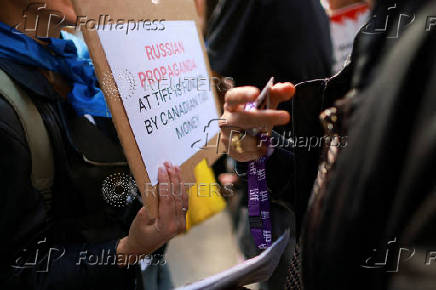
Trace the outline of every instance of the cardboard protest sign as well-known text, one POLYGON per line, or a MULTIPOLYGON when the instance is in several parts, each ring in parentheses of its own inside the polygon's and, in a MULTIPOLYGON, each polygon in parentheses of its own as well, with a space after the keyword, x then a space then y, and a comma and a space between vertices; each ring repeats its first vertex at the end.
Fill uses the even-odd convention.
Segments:
POLYGON ((82 30, 95 66, 96 73, 110 109, 112 117, 130 167, 142 196, 151 216, 157 216, 157 200, 153 194, 145 194, 147 189, 157 184, 158 168, 165 160, 181 166, 184 182, 195 182, 193 171, 196 164, 205 158, 211 163, 217 158, 218 126, 219 111, 210 78, 210 71, 198 23, 193 0, 162 0, 155 4, 156 1, 132 0, 124 1, 96 1, 74 0, 73 3, 78 16, 75 28, 82 30), (209 151, 202 148, 209 143, 209 151))

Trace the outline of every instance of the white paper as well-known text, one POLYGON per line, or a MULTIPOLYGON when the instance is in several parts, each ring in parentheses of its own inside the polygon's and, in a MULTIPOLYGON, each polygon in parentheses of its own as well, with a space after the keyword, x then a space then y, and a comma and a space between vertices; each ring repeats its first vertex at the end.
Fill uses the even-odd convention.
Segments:
POLYGON ((222 289, 238 286, 244 286, 268 280, 277 266, 284 251, 289 241, 289 230, 286 230, 283 235, 274 242, 272 246, 256 257, 248 260, 229 269, 220 273, 197 282, 186 286, 177 288, 179 290, 222 289))
POLYGON ((98 33, 109 64, 113 73, 125 109, 152 184, 156 186, 158 179, 158 168, 167 160, 179 166, 196 153, 211 138, 219 131, 214 97, 210 88, 210 81, 199 39, 197 29, 194 21, 165 21, 163 30, 148 30, 140 28, 128 31, 112 29, 107 25, 98 29, 98 33))
POLYGON ((335 12, 331 17, 330 27, 334 56, 335 57, 334 61, 333 70, 335 74, 341 70, 342 70, 346 62, 352 51, 354 39, 357 34, 362 27, 362 26, 366 24, 368 20, 370 11, 364 4, 354 4, 347 7, 343 8, 335 12))

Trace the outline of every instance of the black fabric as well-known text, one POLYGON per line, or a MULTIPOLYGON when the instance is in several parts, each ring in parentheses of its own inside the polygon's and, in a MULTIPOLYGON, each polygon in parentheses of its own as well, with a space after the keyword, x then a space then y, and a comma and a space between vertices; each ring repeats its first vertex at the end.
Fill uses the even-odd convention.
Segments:
MULTIPOLYGON (((297 87, 292 108, 292 124, 294 136, 322 136, 321 126, 317 119, 322 110, 327 109, 350 92, 354 94, 352 116, 345 125, 348 130, 348 144, 339 157, 328 186, 319 226, 314 229, 305 227, 304 216, 310 191, 309 186, 316 174, 318 152, 308 152, 303 146, 290 149, 295 160, 301 159, 294 167, 284 166, 278 161, 289 160, 289 153, 277 149, 268 165, 267 174, 282 198, 290 202, 297 212, 297 223, 302 223, 303 268, 304 288, 309 289, 398 289, 421 289, 417 285, 433 288, 434 267, 425 266, 425 252, 434 249, 436 239, 433 232, 434 214, 430 213, 435 207, 434 202, 436 152, 435 121, 436 103, 434 98, 436 75, 436 35, 435 30, 425 31, 428 15, 436 15, 435 1, 398 1, 396 14, 391 15, 388 31, 374 34, 361 32, 355 42, 351 64, 339 75, 331 79, 304 83, 297 87), (399 242, 395 247, 420 250, 422 254, 405 266, 400 264, 400 274, 388 272, 395 270, 396 256, 391 254, 387 266, 370 269, 362 268, 368 258, 374 256, 374 249, 378 250, 376 258, 384 258, 387 242, 395 239, 399 242), (402 12, 417 16, 413 23, 403 27, 395 21, 402 12), (283 175, 283 170, 287 170, 293 182, 273 177, 283 175), (398 38, 389 37, 394 33, 397 28, 399 33, 398 38), (407 274, 401 274, 402 267, 409 267, 407 274)), ((387 1, 379 1, 373 14, 379 24, 386 20, 386 10, 395 3, 387 1)), ((307 220, 311 217, 311 211, 305 213, 307 220)))
MULTIPOLYGON (((318 0, 226 0, 220 2, 210 20, 206 39, 211 68, 222 76, 233 78, 236 86, 248 85, 263 88, 270 77, 274 76, 276 82, 289 82, 297 83, 308 80, 329 77, 331 72, 332 52, 330 39, 329 20, 318 0)), ((299 179, 298 188, 291 189, 306 192, 306 196, 295 194, 284 196, 284 192, 291 187, 297 186, 295 182, 289 183, 283 186, 282 180, 289 180, 287 170, 275 174, 268 183, 274 195, 291 204, 296 212, 297 220, 301 220, 305 210, 304 206, 293 206, 298 203, 304 204, 307 199, 316 174, 316 164, 319 153, 319 148, 309 153, 309 161, 299 155, 295 158, 287 152, 285 158, 275 158, 276 154, 270 158, 279 162, 281 167, 294 171, 295 166, 299 166, 298 177, 294 173, 292 178, 299 179), (283 165, 289 160, 293 161, 287 165, 283 165), (273 180, 280 179, 276 184, 273 180)), ((275 127, 276 132, 288 138, 300 132, 291 132, 291 125, 275 127)), ((279 109, 283 110, 292 111, 291 101, 280 104, 279 109)), ((304 118, 312 118, 312 124, 318 120, 314 114, 300 112, 304 118)), ((293 151, 290 147, 277 146, 278 150, 293 151)), ((314 100, 318 102, 317 98, 320 92, 313 92, 314 100)), ((242 203, 246 205, 248 201, 245 193, 242 203)), ((319 103, 319 111, 323 103, 319 103)), ((321 134, 317 128, 317 135, 321 134)))
POLYGON ((72 140, 78 150, 83 153, 87 160, 94 162, 119 163, 121 162, 128 163, 123 153, 122 148, 119 143, 115 143, 86 118, 82 117, 83 118, 77 118, 71 121, 70 125, 72 133, 72 140))
POLYGON ((210 21, 206 40, 212 69, 225 77, 233 77, 236 86, 253 85, 262 89, 270 77, 274 76, 278 82, 283 81, 289 81, 296 83, 307 80, 330 76, 332 52, 330 40, 329 20, 319 2, 315 0, 225 0, 219 3, 210 21))
MULTIPOLYGON (((83 156, 96 154, 91 144, 98 147, 105 146, 96 138, 103 135, 90 133, 91 128, 83 126, 83 121, 74 121, 76 117, 66 103, 51 88, 49 83, 37 70, 1 59, 0 67, 24 89, 32 99, 37 107, 47 128, 54 153, 55 165, 55 181, 52 191, 52 205, 50 209, 46 208, 41 195, 31 186, 31 157, 23 129, 17 115, 7 101, 0 96, 0 179, 1 188, 0 203, 0 234, 2 238, 0 246, 1 264, 0 289, 133 289, 135 282, 132 269, 128 270, 100 260, 115 254, 116 241, 127 235, 130 224, 140 206, 137 201, 121 209, 113 208, 102 199, 101 188, 103 180, 112 174, 119 173, 130 174, 127 166, 112 166, 98 167, 85 162, 83 156), (97 257, 99 263, 92 265, 83 261, 77 266, 84 251, 97 257), (22 267, 34 258, 37 252, 39 263, 33 267, 22 267), (81 141, 74 145, 72 136, 81 141), (87 146, 82 143, 86 138, 87 146)), ((114 141, 111 146, 112 150, 102 150, 98 156, 100 162, 126 161, 120 154, 121 150, 118 143, 114 141)), ((112 126, 109 118, 106 122, 107 127, 112 126)), ((105 134, 111 135, 114 130, 108 130, 105 134)), ((111 136, 116 141, 116 136, 111 136)))
MULTIPOLYGON (((385 267, 362 268, 369 257, 380 258, 382 262, 388 242, 396 239, 399 243, 396 248, 419 249, 424 252, 433 249, 435 245, 435 234, 428 230, 433 227, 434 218, 432 214, 423 215, 421 211, 434 208, 435 169, 436 160, 435 121, 436 103, 434 98, 436 74, 436 36, 435 31, 425 31, 427 16, 436 14, 435 1, 399 1, 397 14, 391 15, 391 20, 406 12, 416 16, 414 22, 406 27, 400 27, 399 38, 389 38, 393 30, 398 29, 398 22, 390 21, 387 32, 375 34, 360 33, 355 43, 351 65, 338 76, 325 82, 309 82, 297 89, 293 105, 293 125, 296 135, 310 136, 319 134, 320 125, 315 122, 321 110, 326 109, 348 92, 354 91, 352 115, 345 124, 348 129, 348 145, 339 155, 332 177, 329 182, 318 228, 307 228, 303 218, 302 232, 304 289, 387 289, 391 279, 396 280, 394 286, 408 285, 416 289, 420 275, 430 277, 434 268, 424 266, 425 260, 413 260, 414 265, 421 263, 418 269, 409 268, 409 272, 399 280, 397 274, 388 271, 395 271, 396 255, 392 256, 385 267), (379 254, 374 257, 374 248, 379 254), (301 101, 307 98, 310 102, 301 101)), ((306 175, 298 175, 299 165, 290 174, 297 187, 289 187, 289 181, 280 181, 287 189, 294 207, 307 208, 307 190, 298 190, 298 182, 305 184, 306 175), (303 195, 299 204, 293 195, 303 195)), ((296 159, 302 158, 302 163, 311 170, 316 166, 315 155, 308 155, 299 149, 292 151, 296 159)), ((392 2, 380 1, 372 15, 385 19, 387 8, 393 6, 392 2)), ((274 175, 284 167, 275 167, 273 163, 268 163, 267 174, 274 175)), ((305 216, 309 221, 311 217, 310 210, 305 216)))
POLYGON ((54 101, 58 99, 58 96, 53 88, 49 83, 45 77, 41 74, 37 67, 32 67, 28 66, 20 65, 9 60, 8 59, 0 58, 0 62, 1 68, 11 76, 13 76, 14 81, 24 88, 30 90, 39 96, 41 98, 48 100, 54 101))
MULTIPOLYGON (((373 254, 373 248, 383 252, 388 242, 395 239, 400 240, 408 222, 433 191, 435 182, 431 172, 435 172, 436 142, 434 131, 436 103, 434 98, 436 70, 436 64, 434 54, 436 50, 436 34, 425 32, 425 26, 428 15, 435 15, 436 7, 434 3, 422 10, 416 9, 417 1, 408 6, 405 2, 403 8, 417 14, 414 23, 402 31, 398 39, 376 38, 371 41, 382 42, 369 46, 381 48, 377 64, 373 63, 373 70, 366 75, 356 75, 356 79, 362 78, 360 92, 356 96, 358 103, 349 125, 349 145, 339 157, 336 170, 329 187, 322 223, 305 250, 304 265, 305 286, 309 289, 339 289, 349 289, 350 284, 355 289, 386 289, 387 282, 390 278, 389 268, 378 269, 365 269, 360 266, 373 254), (321 263, 327 260, 336 267, 326 267, 321 263)), ((434 235, 429 235, 426 241, 434 247, 434 235)), ((365 56, 367 51, 359 50, 358 54, 365 56)), ((412 249, 416 244, 403 245, 412 249)), ((371 49, 368 54, 377 53, 371 49)), ((428 222, 433 222, 430 216, 428 222)))

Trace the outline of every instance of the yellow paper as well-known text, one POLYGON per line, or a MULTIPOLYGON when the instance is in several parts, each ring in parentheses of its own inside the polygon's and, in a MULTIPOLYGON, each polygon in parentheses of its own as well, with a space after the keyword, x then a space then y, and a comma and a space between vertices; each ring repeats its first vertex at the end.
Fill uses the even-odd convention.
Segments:
POLYGON ((194 226, 199 224, 216 214, 220 212, 226 207, 226 203, 219 190, 219 186, 216 181, 212 169, 208 166, 207 162, 204 158, 194 169, 194 173, 197 184, 189 189, 189 209, 186 218, 186 229, 187 231, 194 226))

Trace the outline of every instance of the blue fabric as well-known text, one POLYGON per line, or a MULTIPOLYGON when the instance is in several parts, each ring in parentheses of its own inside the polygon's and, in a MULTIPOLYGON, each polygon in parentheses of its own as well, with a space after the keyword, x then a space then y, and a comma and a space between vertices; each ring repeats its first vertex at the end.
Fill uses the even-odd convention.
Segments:
POLYGON ((61 38, 65 40, 69 40, 73 41, 74 45, 76 46, 77 52, 77 56, 82 59, 87 60, 92 66, 92 63, 90 59, 89 51, 87 46, 83 40, 75 35, 65 31, 61 31, 61 38))
POLYGON ((39 38, 48 45, 40 44, 31 38, 19 32, 13 28, 1 22, 0 23, 0 58, 6 58, 25 65, 40 67, 46 70, 57 72, 67 80, 71 82, 72 89, 68 96, 68 100, 78 115, 83 115, 88 114, 98 117, 111 117, 102 92, 97 86, 97 81, 94 69, 89 59, 89 54, 84 53, 82 56, 78 56, 77 49, 72 39, 45 38, 39 38))

